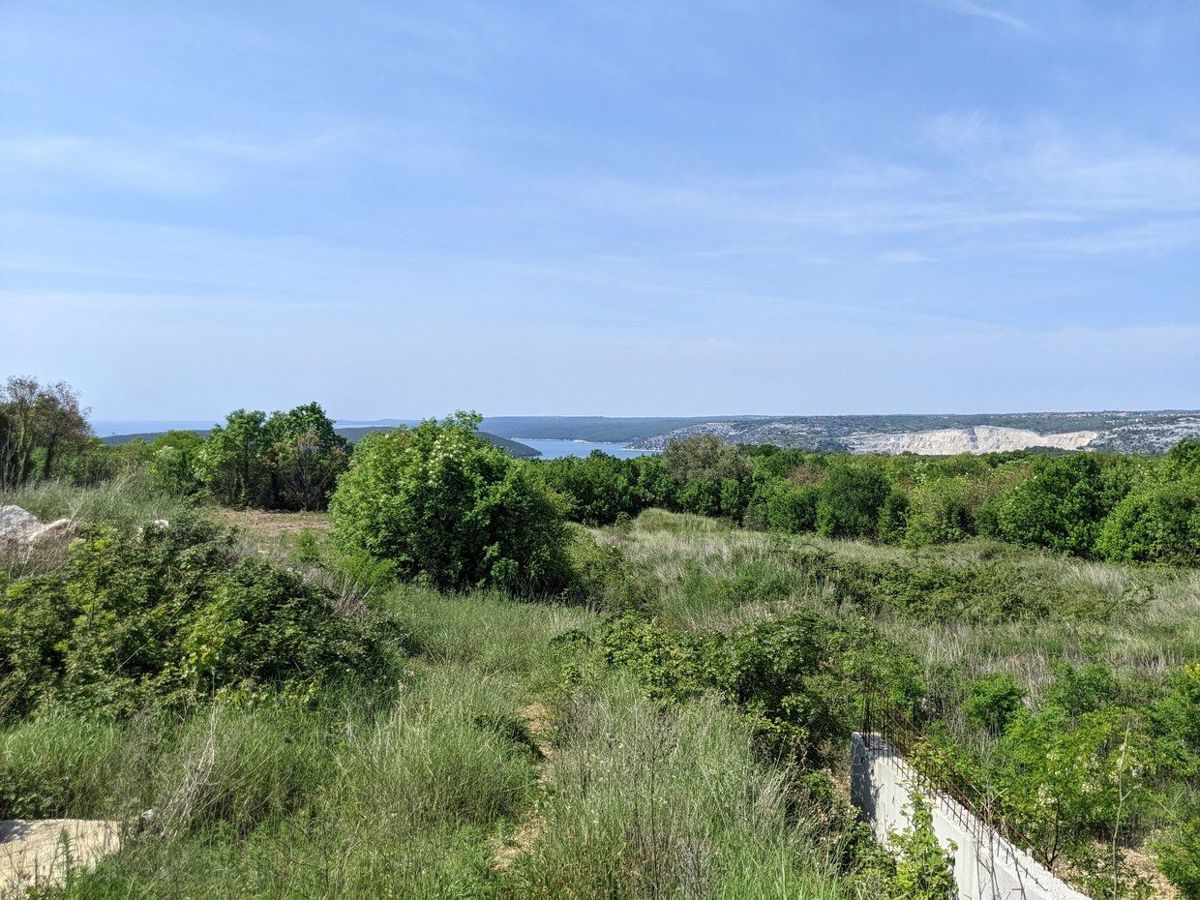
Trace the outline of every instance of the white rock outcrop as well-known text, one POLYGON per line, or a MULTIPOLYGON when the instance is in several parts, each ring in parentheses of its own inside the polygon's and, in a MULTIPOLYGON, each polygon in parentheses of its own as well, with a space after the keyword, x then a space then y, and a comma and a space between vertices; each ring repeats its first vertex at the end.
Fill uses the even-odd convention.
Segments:
POLYGON ((1022 450, 1037 447, 1049 447, 1066 450, 1078 450, 1085 447, 1099 435, 1094 431, 1084 431, 1042 434, 1031 430, 981 425, 972 427, 896 433, 859 433, 848 436, 845 441, 857 452, 885 453, 889 454, 912 453, 920 455, 950 455, 964 453, 976 454, 1022 450))
POLYGON ((73 520, 64 518, 44 523, 20 507, 13 505, 0 505, 0 544, 18 547, 28 547, 47 539, 65 537, 73 533, 75 526, 73 520))
POLYGON ((70 870, 91 869, 102 858, 118 850, 122 843, 120 822, 108 820, 52 819, 35 821, 15 820, 0 821, 0 898, 25 897, 30 889, 46 889, 62 884, 70 870))

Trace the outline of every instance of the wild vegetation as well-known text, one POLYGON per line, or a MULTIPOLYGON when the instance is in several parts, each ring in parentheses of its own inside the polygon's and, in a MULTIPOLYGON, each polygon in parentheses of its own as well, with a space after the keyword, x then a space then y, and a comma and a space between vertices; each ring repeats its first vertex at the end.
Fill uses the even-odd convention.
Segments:
POLYGON ((970 781, 1045 863, 1092 896, 1200 895, 1200 558, 1200 442, 1184 442, 1164 457, 1012 454, 938 459, 864 457, 736 447, 707 436, 675 443, 660 457, 517 461, 475 435, 479 419, 465 414, 345 445, 329 439, 324 414, 313 404, 284 414, 235 413, 209 437, 167 435, 150 444, 101 447, 83 436, 46 463, 47 439, 20 439, 28 460, 1 497, 43 517, 72 516, 81 530, 68 546, 5 549, 0 566, 0 817, 104 817, 128 822, 126 848, 62 888, 78 896, 205 895, 938 897, 950 892, 945 858, 922 819, 886 853, 855 820, 844 791, 848 734, 861 726, 867 699, 908 719, 919 734, 912 760, 935 780, 970 781))

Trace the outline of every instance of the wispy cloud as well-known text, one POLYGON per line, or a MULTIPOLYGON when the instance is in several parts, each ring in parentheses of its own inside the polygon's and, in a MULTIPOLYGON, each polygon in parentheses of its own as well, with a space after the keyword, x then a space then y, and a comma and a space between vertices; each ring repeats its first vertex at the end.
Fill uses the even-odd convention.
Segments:
POLYGON ((1002 11, 966 0, 924 0, 927 4, 955 13, 987 19, 1018 30, 1031 31, 1033 27, 1025 21, 1002 11))

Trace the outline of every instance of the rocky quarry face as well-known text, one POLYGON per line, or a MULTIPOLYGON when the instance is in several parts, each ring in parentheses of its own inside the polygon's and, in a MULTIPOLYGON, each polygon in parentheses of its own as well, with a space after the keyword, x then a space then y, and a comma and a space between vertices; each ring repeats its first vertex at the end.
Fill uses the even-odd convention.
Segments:
POLYGON ((1066 450, 1076 450, 1085 447, 1099 435, 1094 431, 1081 431, 1051 434, 1039 434, 1031 430, 981 425, 972 427, 892 434, 880 433, 861 433, 848 436, 845 441, 857 452, 884 453, 892 454, 911 453, 922 455, 951 455, 965 453, 975 454, 1019 450, 1037 447, 1048 447, 1066 450))

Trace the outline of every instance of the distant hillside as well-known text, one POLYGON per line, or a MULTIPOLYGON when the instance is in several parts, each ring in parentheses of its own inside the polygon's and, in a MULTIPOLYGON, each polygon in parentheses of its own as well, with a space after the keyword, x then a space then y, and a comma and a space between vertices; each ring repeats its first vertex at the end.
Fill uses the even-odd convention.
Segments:
MULTIPOLYGON (((478 435, 518 458, 535 458, 541 455, 540 451, 525 444, 481 430, 478 435)), ((367 427, 336 428, 337 433, 352 441, 356 441, 368 434, 393 430, 393 426, 365 426, 367 427)))
MULTIPOLYGON (((478 432, 481 436, 517 458, 536 458, 542 454, 539 450, 524 444, 486 432, 478 432)), ((398 426, 387 424, 358 427, 341 427, 334 429, 338 434, 353 442, 357 441, 367 434, 389 431, 398 426)), ((114 435, 101 438, 106 444, 117 446, 137 440, 151 441, 167 432, 153 432, 136 434, 114 435)), ((202 434, 207 434, 210 429, 186 429, 202 434)))
POLYGON ((578 440, 596 442, 629 442, 646 440, 673 430, 699 424, 731 422, 745 422, 768 417, 745 416, 689 417, 614 417, 592 416, 503 416, 484 418, 482 426, 488 432, 501 436, 542 439, 578 440))
POLYGON ((1200 436, 1200 411, 1162 411, 1144 412, 1108 411, 1101 412, 866 416, 776 417, 719 418, 686 425, 634 443, 637 449, 660 450, 673 438, 712 433, 732 442, 818 450, 939 455, 1044 448, 1063 450, 1109 450, 1133 453, 1162 453, 1185 437, 1200 436))

